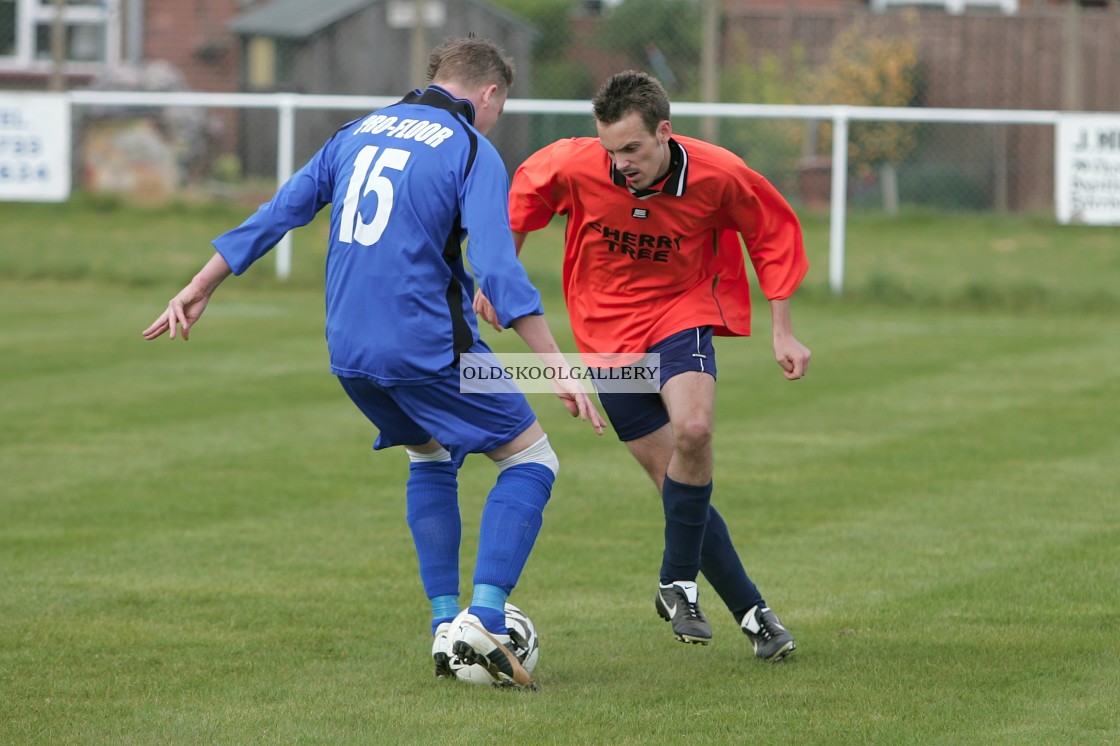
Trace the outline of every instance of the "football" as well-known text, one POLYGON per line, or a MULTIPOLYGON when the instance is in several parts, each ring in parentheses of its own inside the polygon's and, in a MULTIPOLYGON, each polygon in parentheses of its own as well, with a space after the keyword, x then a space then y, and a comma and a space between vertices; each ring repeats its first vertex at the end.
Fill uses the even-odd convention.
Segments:
MULTIPOLYGON (((514 653, 527 671, 532 674, 538 662, 539 656, 539 642, 535 627, 527 615, 515 605, 507 602, 505 606, 506 622, 514 648, 514 653)), ((450 663, 451 669, 459 680, 476 684, 493 685, 494 681, 485 668, 479 665, 466 664, 457 656, 452 656, 450 663)))

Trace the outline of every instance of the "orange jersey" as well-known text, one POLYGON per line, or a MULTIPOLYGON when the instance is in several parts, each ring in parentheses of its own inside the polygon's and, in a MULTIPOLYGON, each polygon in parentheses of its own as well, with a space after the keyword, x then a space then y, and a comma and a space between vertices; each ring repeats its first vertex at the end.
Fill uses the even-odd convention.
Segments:
POLYGON ((799 221, 787 202, 770 183, 730 151, 694 138, 675 136, 671 139, 673 168, 658 191, 632 192, 614 172, 609 156, 595 137, 560 140, 534 153, 515 171, 510 194, 511 229, 525 233, 545 227, 555 213, 567 216, 562 282, 571 324, 578 347, 584 353, 643 352, 658 341, 687 328, 710 325, 718 335, 743 336, 750 334, 750 296, 740 234, 746 246, 762 293, 770 300, 792 296, 808 269, 799 221))

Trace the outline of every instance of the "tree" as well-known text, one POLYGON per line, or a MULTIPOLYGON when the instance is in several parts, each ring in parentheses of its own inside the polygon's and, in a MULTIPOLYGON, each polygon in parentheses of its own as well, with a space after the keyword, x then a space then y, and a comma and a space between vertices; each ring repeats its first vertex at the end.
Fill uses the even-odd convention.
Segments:
MULTIPOLYGON (((907 16, 907 29, 901 34, 891 33, 864 20, 852 24, 841 33, 831 47, 827 63, 815 78, 816 84, 811 90, 815 103, 902 107, 912 105, 917 101, 919 90, 919 72, 916 35, 914 31, 916 15, 907 16)), ((878 168, 883 191, 884 209, 893 214, 898 210, 897 164, 906 158, 917 145, 915 124, 901 122, 854 122, 849 131, 849 158, 852 166, 878 168)))
MULTIPOLYGON (((721 67, 721 101, 763 104, 799 104, 813 73, 808 64, 806 50, 799 44, 792 46, 782 58, 772 53, 762 53, 754 63, 745 35, 734 35, 727 41, 730 53, 725 56, 730 61, 721 67)), ((798 120, 766 119, 728 119, 721 123, 721 144, 741 156, 753 168, 773 180, 781 174, 794 174, 806 149, 811 127, 798 120)), ((782 188, 793 189, 793 184, 780 184, 782 188)))
POLYGON ((699 3, 695 0, 627 0, 609 13, 604 20, 598 34, 598 42, 604 49, 625 51, 636 68, 645 69, 659 79, 672 94, 695 97, 698 86, 697 73, 699 68, 701 35, 699 3))
POLYGON ((575 0, 490 0, 496 5, 531 24, 537 32, 533 45, 532 54, 533 59, 531 89, 534 97, 582 99, 589 98, 592 91, 592 81, 586 66, 570 58, 569 50, 571 45, 572 32, 571 15, 578 4, 575 0))

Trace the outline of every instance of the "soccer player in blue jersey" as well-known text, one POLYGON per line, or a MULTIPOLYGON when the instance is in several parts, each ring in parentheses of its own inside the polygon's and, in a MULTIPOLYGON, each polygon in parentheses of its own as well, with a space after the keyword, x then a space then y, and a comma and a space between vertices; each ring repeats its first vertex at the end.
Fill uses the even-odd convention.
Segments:
MULTIPOLYGON (((399 102, 344 125, 246 222, 213 240, 216 253, 143 334, 145 338, 188 336, 219 284, 231 274, 242 274, 289 230, 309 223, 323 206, 331 204, 326 277, 326 333, 331 370, 354 403, 379 430, 374 449, 403 445, 411 463, 406 490, 407 518, 417 552, 422 583, 432 606, 433 655, 437 676, 451 676, 450 655, 485 666, 498 684, 535 689, 534 681, 509 648, 504 608, 534 545, 560 464, 524 396, 513 385, 480 393, 460 392, 460 355, 492 353, 480 336, 471 301, 475 283, 464 267, 463 241, 473 277, 491 300, 503 325, 513 328, 533 351, 554 361, 562 357, 544 318, 539 295, 516 257, 507 212, 508 177, 500 155, 485 136, 501 114, 513 76, 512 62, 491 42, 476 37, 445 40, 430 56, 427 88, 414 90, 399 102), (485 453, 500 470, 482 512, 471 604, 459 614, 459 553, 461 532, 456 473, 469 453, 485 453)), ((557 386, 556 392, 569 411, 602 432, 603 420, 582 389, 557 386)))

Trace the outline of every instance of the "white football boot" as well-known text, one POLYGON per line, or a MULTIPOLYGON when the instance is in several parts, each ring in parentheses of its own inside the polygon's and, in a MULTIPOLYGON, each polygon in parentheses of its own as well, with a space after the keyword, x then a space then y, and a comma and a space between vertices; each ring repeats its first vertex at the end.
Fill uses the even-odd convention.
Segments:
POLYGON ((524 667, 514 652, 514 646, 509 635, 496 634, 486 630, 478 617, 465 610, 451 623, 451 652, 465 663, 484 667, 493 679, 495 685, 512 687, 536 691, 537 686, 531 675, 524 667))

